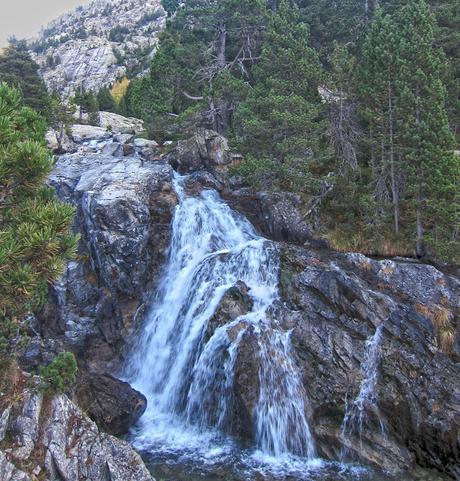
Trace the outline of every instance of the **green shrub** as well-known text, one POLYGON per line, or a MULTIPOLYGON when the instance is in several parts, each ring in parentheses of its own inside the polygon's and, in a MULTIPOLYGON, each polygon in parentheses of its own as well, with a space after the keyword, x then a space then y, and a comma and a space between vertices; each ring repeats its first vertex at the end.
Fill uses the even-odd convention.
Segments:
POLYGON ((46 390, 54 392, 64 392, 70 389, 75 383, 78 369, 75 357, 71 352, 64 352, 55 357, 53 361, 47 366, 41 367, 40 374, 44 381, 46 390))

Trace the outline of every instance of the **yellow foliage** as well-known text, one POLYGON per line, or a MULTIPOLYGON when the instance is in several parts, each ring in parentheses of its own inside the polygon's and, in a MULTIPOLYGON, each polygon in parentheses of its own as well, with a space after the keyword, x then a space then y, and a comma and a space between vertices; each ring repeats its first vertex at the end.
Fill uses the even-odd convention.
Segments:
POLYGON ((333 249, 339 252, 358 252, 367 255, 373 256, 394 257, 398 256, 413 257, 414 253, 412 246, 404 239, 399 239, 387 237, 383 237, 379 239, 373 239, 369 232, 357 228, 353 230, 348 230, 338 228, 323 232, 323 238, 325 238, 333 249))
POLYGON ((416 309, 420 314, 430 319, 437 334, 437 338, 440 349, 446 353, 451 351, 454 340, 454 328, 451 321, 452 317, 452 313, 450 309, 437 305, 430 307, 421 304, 417 304, 416 309))
POLYGON ((116 81, 111 90, 110 93, 115 102, 118 104, 120 103, 122 99, 125 95, 129 85, 130 81, 127 77, 123 77, 122 79, 116 81))

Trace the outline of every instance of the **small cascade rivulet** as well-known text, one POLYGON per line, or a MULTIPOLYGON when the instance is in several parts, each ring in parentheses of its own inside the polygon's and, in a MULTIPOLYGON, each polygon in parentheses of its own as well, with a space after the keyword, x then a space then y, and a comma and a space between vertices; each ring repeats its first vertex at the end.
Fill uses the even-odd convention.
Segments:
POLYGON ((208 441, 215 446, 215 437, 231 431, 234 369, 241 341, 249 328, 257 340, 259 369, 259 396, 255 410, 254 436, 257 452, 273 457, 296 455, 312 461, 316 456, 307 416, 306 394, 290 350, 290 337, 269 314, 270 307, 276 299, 279 268, 278 252, 272 243, 258 236, 251 224, 243 217, 229 208, 214 190, 205 190, 198 196, 187 195, 185 187, 186 178, 177 176, 174 183, 179 202, 173 220, 169 258, 135 351, 129 361, 125 377, 148 398, 148 407, 135 432, 134 445, 142 450, 150 450, 157 443, 168 444, 170 449, 195 446, 202 450, 208 441), (208 325, 225 293, 239 281, 246 284, 253 306, 249 313, 231 321, 209 333, 208 325))
MULTIPOLYGON (((366 341, 366 355, 365 360, 362 366, 362 380, 358 394, 351 403, 347 403, 346 410, 341 430, 342 437, 346 439, 353 435, 357 435, 362 445, 362 436, 364 431, 368 426, 369 418, 369 414, 373 414, 378 421, 381 434, 385 433, 384 426, 377 404, 377 394, 376 389, 378 380, 381 351, 380 349, 382 338, 383 324, 380 324, 373 335, 366 341)), ((342 455, 346 457, 346 451, 342 455)))

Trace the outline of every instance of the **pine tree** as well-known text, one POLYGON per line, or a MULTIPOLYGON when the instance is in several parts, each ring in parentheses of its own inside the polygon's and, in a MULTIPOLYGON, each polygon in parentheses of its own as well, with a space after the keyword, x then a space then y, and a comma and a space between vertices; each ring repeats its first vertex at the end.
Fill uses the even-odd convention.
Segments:
POLYGON ((99 110, 104 111, 110 112, 114 112, 116 108, 115 102, 108 88, 101 88, 97 94, 96 100, 99 110))
POLYGON ((50 126, 54 129, 58 146, 58 152, 62 150, 62 144, 70 126, 74 123, 74 119, 73 115, 75 111, 76 107, 73 101, 67 102, 63 101, 57 92, 52 92, 50 99, 50 112, 49 116, 50 120, 50 126))
POLYGON ((355 79, 356 58, 350 52, 347 46, 334 42, 333 50, 328 59, 330 67, 327 77, 327 86, 329 90, 325 92, 326 100, 328 105, 330 124, 329 137, 336 153, 337 159, 341 162, 343 167, 347 167, 353 170, 358 170, 358 161, 357 146, 360 135, 356 111, 356 102, 354 89, 355 79))
POLYGON ((84 113, 88 114, 88 122, 93 125, 97 125, 98 121, 98 115, 99 107, 97 97, 95 93, 91 90, 87 91, 83 86, 81 86, 76 92, 72 100, 73 103, 79 107, 79 117, 80 121, 82 121, 84 113))
POLYGON ((326 126, 325 121, 320 118, 324 107, 319 96, 318 88, 322 79, 322 70, 316 51, 309 46, 308 27, 300 21, 300 12, 286 1, 282 1, 272 16, 263 47, 260 60, 253 70, 253 83, 246 100, 239 108, 236 115, 235 136, 236 143, 246 157, 242 170, 245 175, 257 183, 286 188, 305 190, 310 185, 312 169, 315 164, 320 164, 324 155, 324 146, 320 144, 324 137, 326 126))
POLYGON ((257 58, 266 21, 267 8, 264 0, 190 0, 177 10, 161 40, 161 46, 151 64, 151 76, 149 81, 136 80, 130 88, 127 96, 128 110, 140 112, 148 124, 160 126, 160 130, 183 131, 186 124, 211 128, 226 136, 231 126, 233 111, 241 96, 239 90, 244 87, 243 81, 249 78, 251 68, 257 58))
POLYGON ((397 20, 401 37, 399 81, 401 121, 400 134, 407 177, 407 200, 415 216, 416 253, 421 256, 426 253, 425 247, 427 242, 436 251, 449 252, 458 248, 458 241, 455 237, 459 219, 460 159, 453 154, 454 140, 450 130, 446 108, 446 88, 442 81, 446 59, 441 49, 434 47, 435 35, 435 20, 424 0, 414 0, 405 5, 398 14, 397 20))
POLYGON ((37 111, 47 118, 49 113, 50 99, 43 80, 39 77, 38 72, 39 67, 31 58, 28 52, 27 47, 23 41, 15 41, 0 54, 0 82, 5 82, 10 86, 15 87, 21 91, 25 105, 37 111))
POLYGON ((377 210, 376 218, 382 217, 383 222, 388 208, 391 204, 394 232, 398 236, 400 232, 400 202, 401 188, 400 155, 396 128, 398 116, 398 95, 397 76, 400 66, 399 50, 400 46, 399 33, 393 20, 389 15, 384 15, 381 10, 377 9, 365 43, 363 48, 362 61, 358 88, 362 99, 363 113, 368 122, 368 135, 371 163, 372 179, 377 210))
POLYGON ((54 281, 62 272, 66 258, 73 253, 76 240, 69 230, 73 214, 73 208, 58 201, 51 190, 42 184, 51 169, 54 162, 44 144, 46 121, 36 113, 23 105, 19 92, 3 83, 0 86, 0 340, 1 348, 5 348, 10 337, 16 334, 25 315, 37 309, 44 300, 47 292, 49 282, 54 281))
POLYGON ((369 167, 376 208, 374 223, 383 227, 380 231, 384 235, 389 222, 387 213, 391 204, 394 234, 412 244, 418 256, 431 254, 454 258, 458 249, 458 231, 459 160, 453 154, 454 144, 449 125, 446 104, 445 73, 448 69, 444 53, 435 43, 436 23, 428 5, 422 0, 411 0, 392 15, 377 10, 364 46, 358 86, 361 96, 363 114, 368 126, 368 147, 369 167))

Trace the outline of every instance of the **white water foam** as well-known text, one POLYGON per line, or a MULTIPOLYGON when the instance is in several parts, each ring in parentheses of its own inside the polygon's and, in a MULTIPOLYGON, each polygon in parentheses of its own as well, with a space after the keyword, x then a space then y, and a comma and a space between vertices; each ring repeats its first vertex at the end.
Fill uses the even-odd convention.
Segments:
POLYGON ((249 327, 256 337, 259 348, 259 398, 256 407, 254 433, 255 445, 249 462, 289 464, 294 459, 319 467, 307 417, 306 394, 290 350, 290 336, 266 312, 276 299, 279 268, 278 254, 273 244, 259 236, 247 220, 229 208, 214 191, 204 191, 197 197, 187 195, 184 189, 185 177, 176 177, 174 183, 179 199, 173 222, 169 259, 137 345, 127 365, 126 378, 148 398, 148 408, 134 432, 133 443, 139 450, 181 453, 185 456, 199 457, 202 461, 224 459, 235 451, 235 442, 223 433, 231 432, 231 416, 234 367, 242 340, 249 327), (208 322, 216 311, 223 296, 238 281, 247 284, 254 305, 250 313, 218 328, 207 337, 208 322))

